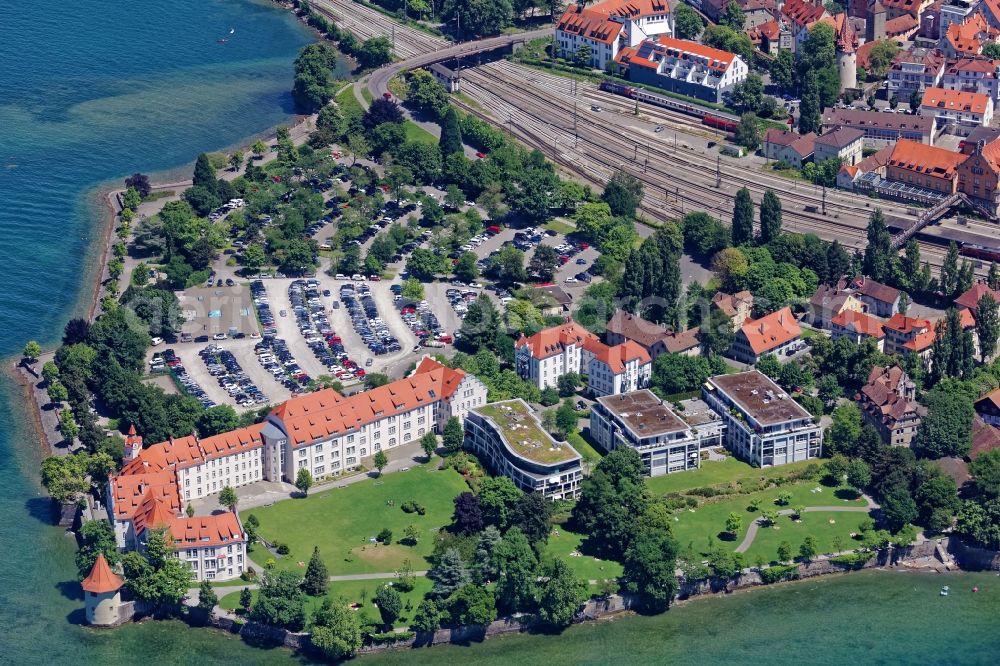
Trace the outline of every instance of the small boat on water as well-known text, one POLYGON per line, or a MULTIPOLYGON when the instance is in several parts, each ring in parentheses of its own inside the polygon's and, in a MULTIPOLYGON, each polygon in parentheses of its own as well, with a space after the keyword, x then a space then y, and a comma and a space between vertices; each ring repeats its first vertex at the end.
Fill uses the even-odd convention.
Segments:
POLYGON ((230 35, 235 33, 235 28, 231 28, 229 32, 230 35))
POLYGON ((226 38, 219 38, 217 41, 217 43, 223 44, 228 42, 228 39, 226 38))
POLYGON ((940 592, 940 596, 948 596, 950 591, 950 587, 946 585, 941 588, 940 592))

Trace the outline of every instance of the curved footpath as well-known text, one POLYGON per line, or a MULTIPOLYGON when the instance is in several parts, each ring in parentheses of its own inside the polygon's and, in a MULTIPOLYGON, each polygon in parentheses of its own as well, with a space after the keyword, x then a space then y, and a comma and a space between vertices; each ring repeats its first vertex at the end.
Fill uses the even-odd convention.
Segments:
MULTIPOLYGON (((867 505, 863 507, 855 506, 829 506, 807 507, 803 509, 803 513, 844 512, 867 513, 872 510, 878 508, 878 504, 874 502, 871 498, 864 496, 867 501, 867 505)), ((749 549, 755 538, 760 526, 758 517, 749 525, 747 533, 741 543, 735 550, 736 553, 742 553, 749 549)), ((778 512, 777 516, 791 515, 795 513, 795 509, 786 509, 778 512)))

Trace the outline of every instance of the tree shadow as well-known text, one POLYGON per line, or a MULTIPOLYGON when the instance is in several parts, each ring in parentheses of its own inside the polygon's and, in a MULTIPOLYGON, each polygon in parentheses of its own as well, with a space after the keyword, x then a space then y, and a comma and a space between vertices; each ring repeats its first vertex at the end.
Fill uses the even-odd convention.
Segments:
POLYGON ((85 597, 81 586, 79 582, 75 580, 57 582, 54 587, 58 590, 63 597, 69 600, 82 602, 85 597))
POLYGON ((838 499, 850 501, 859 499, 860 495, 855 489, 842 488, 835 491, 835 495, 838 499))
POLYGON ((30 516, 47 525, 52 525, 56 524, 58 517, 57 505, 50 497, 34 497, 28 499, 25 503, 25 508, 30 516))
POLYGON ((737 535, 726 531, 720 531, 716 536, 720 541, 735 542, 737 538, 737 535))

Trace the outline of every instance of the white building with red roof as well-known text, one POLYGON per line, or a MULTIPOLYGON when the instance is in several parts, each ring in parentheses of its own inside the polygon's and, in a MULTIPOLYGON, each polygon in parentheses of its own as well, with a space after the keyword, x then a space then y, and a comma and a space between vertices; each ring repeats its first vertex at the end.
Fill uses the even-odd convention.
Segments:
POLYGON ((614 60, 621 68, 627 68, 629 80, 662 88, 669 91, 716 103, 722 102, 724 95, 747 78, 749 70, 746 62, 735 54, 691 41, 677 39, 667 36, 661 36, 655 39, 646 39, 637 45, 622 48, 614 60))
POLYGON ((652 363, 649 353, 639 343, 627 339, 624 343, 613 346, 601 345, 595 352, 590 361, 588 371, 589 389, 596 396, 614 395, 634 391, 645 388, 650 384, 652 363))
POLYGON ((582 46, 590 48, 590 66, 597 69, 603 69, 616 58, 621 48, 635 46, 645 39, 656 36, 673 34, 673 21, 670 7, 666 0, 606 0, 587 6, 583 4, 569 4, 559 20, 554 35, 554 43, 558 56, 572 60, 582 46))
POLYGON ((990 125, 994 112, 994 105, 993 98, 988 94, 958 90, 948 90, 941 88, 927 88, 924 93, 920 108, 918 112, 921 116, 934 117, 939 127, 945 125, 951 125, 971 128, 990 125))
POLYGON ((240 575, 246 567, 245 536, 236 514, 182 517, 183 509, 190 501, 216 494, 227 486, 235 488, 264 480, 293 482, 300 469, 308 469, 317 480, 358 466, 363 458, 419 439, 425 432, 440 431, 451 416, 463 419, 470 409, 485 404, 487 389, 477 378, 425 357, 412 375, 386 385, 346 397, 330 389, 291 398, 274 409, 262 423, 206 438, 191 436, 170 439, 138 451, 109 482, 107 504, 117 540, 121 547, 142 547, 150 527, 169 529, 179 556, 190 564, 200 580, 228 579, 240 575))
POLYGON ((735 360, 750 364, 756 363, 763 355, 772 354, 780 358, 782 353, 797 343, 801 336, 801 329, 788 306, 758 319, 747 320, 737 332, 730 353, 735 360))

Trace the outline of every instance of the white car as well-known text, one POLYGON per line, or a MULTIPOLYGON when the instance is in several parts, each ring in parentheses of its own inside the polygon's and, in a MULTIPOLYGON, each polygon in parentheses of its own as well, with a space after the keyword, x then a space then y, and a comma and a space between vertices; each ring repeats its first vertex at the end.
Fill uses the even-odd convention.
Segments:
POLYGON ((565 283, 576 283, 577 281, 578 280, 574 277, 569 277, 564 280, 565 283))
POLYGON ((151 337, 151 342, 152 346, 156 346, 161 344, 163 343, 163 339, 159 337, 153 337, 152 339, 151 337))
POLYGON ((345 280, 349 279, 343 274, 339 274, 339 273, 335 275, 335 280, 345 280))

